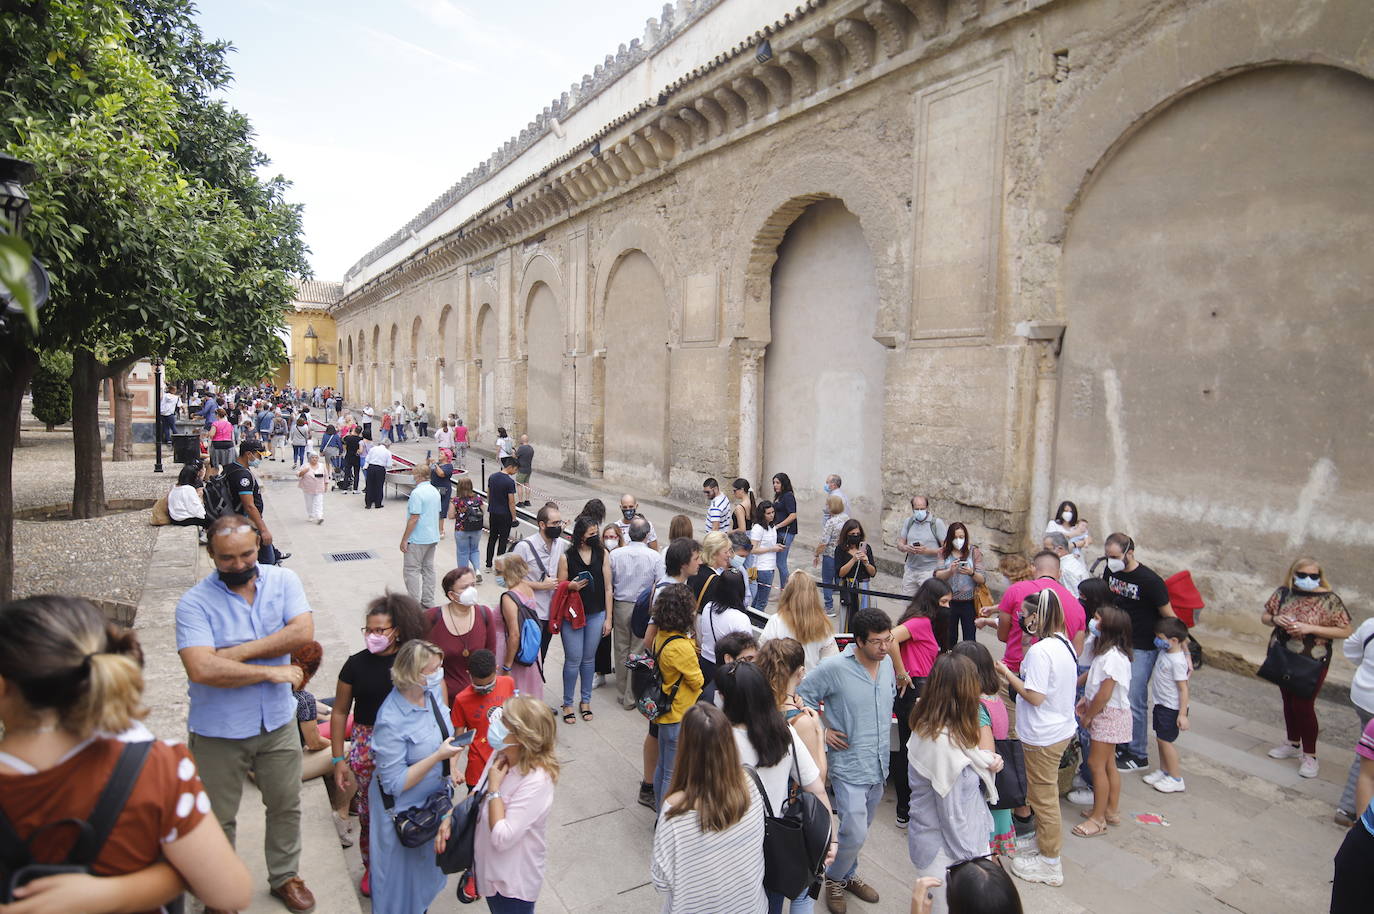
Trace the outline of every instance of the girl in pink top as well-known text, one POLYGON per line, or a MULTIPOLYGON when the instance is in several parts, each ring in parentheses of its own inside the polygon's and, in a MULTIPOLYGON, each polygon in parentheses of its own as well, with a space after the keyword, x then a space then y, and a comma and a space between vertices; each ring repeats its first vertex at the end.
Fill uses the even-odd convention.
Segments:
POLYGON ((910 799, 908 772, 907 744, 911 734, 909 722, 912 710, 939 653, 948 648, 939 639, 948 637, 952 629, 948 623, 952 593, 949 584, 932 577, 923 583, 893 630, 888 652, 893 664, 899 693, 892 709, 898 724, 898 744, 894 747, 897 758, 889 768, 896 796, 898 825, 903 828, 907 825, 910 799))
MULTIPOLYGON (((547 826, 560 766, 554 754, 555 730, 553 711, 541 701, 522 695, 514 695, 492 716, 486 737, 494 753, 483 775, 486 794, 479 814, 474 843, 477 888, 494 914, 533 912, 544 879, 547 860, 547 826)), ((440 838, 446 839, 450 820, 446 820, 440 838)))

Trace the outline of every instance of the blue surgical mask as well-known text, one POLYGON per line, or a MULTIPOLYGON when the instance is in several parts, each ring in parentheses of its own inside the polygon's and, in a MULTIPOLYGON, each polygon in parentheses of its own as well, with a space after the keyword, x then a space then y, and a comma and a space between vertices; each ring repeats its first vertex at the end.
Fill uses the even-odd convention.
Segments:
POLYGON ((497 713, 492 715, 487 732, 487 742, 493 753, 498 752, 507 745, 506 740, 509 735, 509 731, 505 725, 501 715, 497 713))
POLYGON ((254 459, 249 462, 248 467, 255 467, 259 465, 261 461, 260 459, 254 459))
POLYGON ((833 490, 832 486, 828 483, 823 484, 823 491, 827 494, 831 493, 833 490))
POLYGON ((1320 576, 1315 577, 1300 575, 1294 575, 1294 584, 1296 588, 1306 591, 1316 591, 1320 586, 1320 576))
POLYGON ((506 581, 502 575, 495 575, 495 581, 498 587, 506 588, 506 581))
POLYGON ((426 686, 429 690, 436 691, 440 688, 444 680, 443 669, 442 666, 433 673, 426 677, 426 686))
POLYGON ((913 519, 919 522, 923 522, 929 517, 927 509, 918 509, 913 511, 913 519))
POLYGON ((1088 626, 1089 632, 1094 636, 1099 635, 1099 624, 1098 619, 1094 618, 1089 621, 1088 626))
POLYGON ((1154 639, 1154 645, 1157 650, 1168 651, 1170 647, 1169 641, 1163 637, 1156 636, 1154 639))
POLYGON ((746 558, 738 555, 733 555, 730 560, 730 565, 734 568, 743 572, 746 566, 746 558))

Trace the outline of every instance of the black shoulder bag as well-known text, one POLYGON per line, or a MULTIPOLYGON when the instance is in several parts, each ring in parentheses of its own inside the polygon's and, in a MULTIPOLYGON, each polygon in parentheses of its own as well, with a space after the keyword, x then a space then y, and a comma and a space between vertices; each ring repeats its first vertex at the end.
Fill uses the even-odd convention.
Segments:
MULTIPOLYGON (((743 766, 753 780, 763 802, 765 814, 764 855, 765 859, 764 888, 788 899, 794 899, 810 888, 821 872, 830 841, 831 827, 830 813, 814 794, 799 790, 784 803, 779 815, 775 816, 766 792, 753 766, 743 766)), ((795 754, 792 767, 797 771, 795 754)))
MULTIPOLYGON (((1329 647, 1321 657, 1315 657, 1306 649, 1307 643, 1305 638, 1291 636, 1276 625, 1271 635, 1265 659, 1257 673, 1259 677, 1271 682, 1300 699, 1310 698, 1316 694, 1326 674, 1331 656, 1329 647)), ((1279 610, 1291 594, 1285 586, 1280 589, 1279 610)))
MULTIPOLYGON (((421 805, 408 808, 398 812, 394 811, 395 799, 382 788, 379 781, 379 790, 386 812, 391 818, 401 844, 406 847, 419 847, 434 840, 443 819, 452 809, 451 797, 450 764, 448 758, 442 761, 443 786, 428 797, 421 805)), ((449 739, 448 731, 432 693, 426 692, 426 697, 440 730, 442 741, 449 739)))

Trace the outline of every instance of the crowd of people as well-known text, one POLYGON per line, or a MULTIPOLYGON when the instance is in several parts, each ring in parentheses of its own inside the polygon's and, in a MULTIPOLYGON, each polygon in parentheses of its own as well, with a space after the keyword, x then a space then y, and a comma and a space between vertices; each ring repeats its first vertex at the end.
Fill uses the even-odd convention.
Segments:
MULTIPOLYGON (((1177 743, 1189 729, 1190 635, 1177 610, 1201 605, 1185 571, 1166 580, 1138 559, 1133 537, 1114 531, 1090 565, 1091 531, 1073 502, 1059 504, 1034 556, 1002 555, 993 569, 964 522, 939 518, 920 494, 897 529, 901 595, 873 589, 880 557, 835 475, 828 477, 811 572, 788 562, 801 522, 790 477, 771 477, 772 498, 757 499, 748 480, 704 479, 705 518, 674 517, 663 540, 629 493, 609 523, 605 503, 592 498, 568 521, 554 501, 532 511, 535 533, 512 542, 520 507, 530 506, 533 448, 498 429, 499 465, 480 494, 464 467, 469 430, 453 415, 433 430, 439 456, 415 463, 400 538, 406 593, 384 593, 359 610, 361 648, 343 663, 332 698, 307 691, 322 657, 304 587, 273 545, 253 467, 279 456, 267 437, 283 429, 310 520, 322 524, 324 492, 366 490, 364 508, 381 508, 393 442, 430 432, 428 410, 392 405, 377 419, 369 406, 354 416, 328 388, 305 392, 257 389, 206 395, 200 407, 210 460, 184 469, 167 503, 173 523, 199 526, 215 571, 183 595, 176 609, 177 646, 189 682, 188 745, 154 742, 141 724, 142 657, 136 640, 82 600, 41 596, 0 607, 0 814, 21 832, 90 810, 106 782, 119 782, 132 746, 143 746, 119 840, 84 863, 105 879, 59 875, 16 891, 64 910, 152 910, 189 888, 213 913, 247 906, 248 873, 232 851, 243 784, 251 774, 266 806, 265 861, 271 893, 293 913, 317 905, 300 871, 301 783, 324 781, 340 845, 358 845, 365 871, 359 888, 380 914, 421 914, 448 882, 444 856, 470 846, 457 883, 461 898, 483 897, 493 913, 534 911, 547 870, 548 821, 558 784, 557 728, 595 724, 594 690, 613 677, 615 704, 647 718, 638 801, 656 814, 649 875, 668 912, 809 912, 820 897, 833 914, 881 899, 858 865, 886 787, 892 785, 912 867, 911 911, 1004 914, 1022 910, 1014 880, 1063 885, 1062 795, 1079 808, 1069 838, 1107 837, 1121 821, 1122 774, 1147 771, 1152 730, 1158 763, 1142 780, 1163 795, 1187 791, 1177 743), (808 819, 829 836, 803 851, 807 879, 784 883, 777 818, 808 819), (561 693, 545 698, 547 652, 555 636, 562 643, 561 693), (452 532, 454 565, 436 578, 440 542, 452 532), (489 575, 501 593, 485 606, 477 586, 489 575), (994 569, 1008 583, 996 602, 987 586, 994 569), (994 628, 1001 658, 975 637, 994 628), (895 621, 877 602, 901 597, 895 621), (322 432, 312 431, 310 408, 324 411, 322 432)), ((1374 619, 1357 629, 1316 560, 1296 560, 1261 612, 1280 650, 1308 659, 1319 689, 1336 639, 1358 668, 1352 696, 1365 730, 1335 820, 1350 830, 1337 857, 1332 911, 1364 910, 1374 855, 1374 619)), ((1268 754, 1317 775, 1315 688, 1280 687, 1288 740, 1268 754)))

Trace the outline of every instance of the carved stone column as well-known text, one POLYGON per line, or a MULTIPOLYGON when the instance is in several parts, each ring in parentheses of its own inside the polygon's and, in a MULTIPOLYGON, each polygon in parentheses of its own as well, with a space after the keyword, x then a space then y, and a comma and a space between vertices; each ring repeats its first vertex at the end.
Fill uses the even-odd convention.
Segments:
POLYGON ((762 366, 766 346, 745 340, 739 347, 740 364, 739 401, 739 472, 753 483, 757 483, 761 459, 762 442, 761 437, 762 426, 761 415, 763 401, 762 392, 763 383, 762 366))

